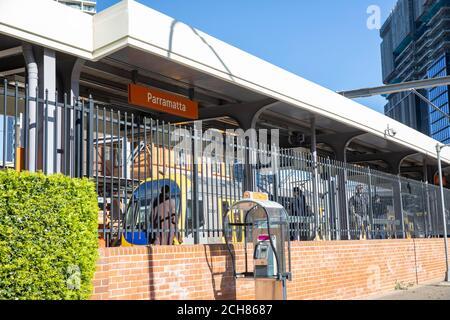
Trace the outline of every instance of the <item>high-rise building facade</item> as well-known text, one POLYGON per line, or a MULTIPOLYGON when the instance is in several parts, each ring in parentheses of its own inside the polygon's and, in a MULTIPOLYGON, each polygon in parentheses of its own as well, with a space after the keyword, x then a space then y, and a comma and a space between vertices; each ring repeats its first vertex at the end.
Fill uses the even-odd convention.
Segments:
POLYGON ((80 10, 87 13, 94 14, 96 13, 96 4, 97 0, 54 0, 61 3, 63 3, 69 6, 80 10))
MULTIPOLYGON (((446 76, 449 72, 450 62, 449 58, 450 50, 450 0, 399 0, 388 18, 381 28, 380 34, 383 40, 381 46, 383 82, 387 84, 393 84, 408 81, 446 76)), ((388 102, 385 108, 385 114, 438 140, 445 143, 450 143, 450 123, 444 115, 430 106, 411 92, 404 92, 387 96, 388 102)), ((427 90, 421 90, 421 93, 443 111, 449 114, 449 92, 448 87, 438 87, 427 90)))

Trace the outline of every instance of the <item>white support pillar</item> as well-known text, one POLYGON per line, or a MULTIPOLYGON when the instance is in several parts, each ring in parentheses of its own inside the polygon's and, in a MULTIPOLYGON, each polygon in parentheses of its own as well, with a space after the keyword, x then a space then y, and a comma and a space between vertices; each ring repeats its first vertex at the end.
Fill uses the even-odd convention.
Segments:
MULTIPOLYGON (((39 128, 38 130, 41 142, 39 146, 42 152, 38 152, 42 155, 42 165, 41 169, 47 174, 56 173, 56 164, 54 160, 57 150, 56 145, 55 134, 57 118, 57 114, 54 106, 49 103, 47 112, 48 121, 46 124, 45 117, 46 119, 45 103, 39 105, 39 117, 42 121, 38 122, 39 128)), ((48 102, 55 102, 56 84, 56 51, 46 48, 39 50, 39 53, 37 57, 39 73, 39 96, 45 100, 48 94, 48 102)))
POLYGON ((28 104, 29 112, 28 119, 25 119, 25 121, 29 121, 29 139, 27 143, 28 150, 24 151, 28 153, 26 167, 29 171, 33 172, 37 170, 37 145, 36 141, 37 129, 36 117, 37 113, 37 103, 30 100, 35 98, 36 98, 36 91, 38 84, 38 67, 35 59, 35 55, 33 51, 33 47, 29 44, 25 43, 23 45, 23 52, 26 65, 28 78, 27 80, 28 86, 28 90, 27 94, 30 99, 28 104))

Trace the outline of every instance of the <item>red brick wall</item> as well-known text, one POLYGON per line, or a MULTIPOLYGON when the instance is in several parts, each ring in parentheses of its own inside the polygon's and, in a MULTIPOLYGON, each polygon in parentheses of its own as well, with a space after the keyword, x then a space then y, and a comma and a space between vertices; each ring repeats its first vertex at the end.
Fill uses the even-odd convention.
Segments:
MULTIPOLYGON (((404 240, 311 242, 292 242, 292 257, 293 281, 288 283, 288 299, 352 299, 393 290, 397 283, 404 285, 443 280, 445 269, 443 239, 409 239, 404 240)), ((233 279, 231 272, 231 262, 225 245, 197 245, 195 246, 164 246, 109 248, 100 249, 100 256, 94 280, 94 292, 91 299, 254 299, 254 284, 252 280, 233 279)), ((239 245, 234 247, 239 267, 243 266, 243 247, 239 245)))

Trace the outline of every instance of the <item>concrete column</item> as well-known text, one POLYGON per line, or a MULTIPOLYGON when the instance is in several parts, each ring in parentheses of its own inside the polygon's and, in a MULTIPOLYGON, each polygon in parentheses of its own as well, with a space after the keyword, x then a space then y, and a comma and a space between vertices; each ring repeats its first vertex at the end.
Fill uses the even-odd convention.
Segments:
MULTIPOLYGON (((29 101, 28 105, 29 111, 29 119, 25 119, 25 121, 29 121, 29 138, 27 144, 28 144, 26 152, 28 153, 26 167, 29 171, 33 172, 37 170, 37 149, 38 143, 36 143, 37 127, 36 119, 37 111, 37 103, 34 101, 29 101)), ((27 70, 28 95, 30 99, 36 99, 36 91, 38 84, 38 80, 39 76, 38 71, 38 67, 32 45, 24 43, 22 47, 27 70)))
POLYGON ((56 84, 56 56, 55 51, 47 48, 41 48, 36 50, 37 54, 36 59, 38 63, 39 77, 39 96, 45 100, 47 96, 49 102, 47 111, 48 123, 45 122, 46 113, 45 110, 46 106, 44 102, 38 105, 38 116, 40 120, 38 124, 38 138, 40 142, 38 148, 40 168, 47 174, 51 174, 56 172, 56 164, 54 160, 57 150, 55 135, 57 114, 55 106, 51 105, 50 102, 55 102, 56 84))

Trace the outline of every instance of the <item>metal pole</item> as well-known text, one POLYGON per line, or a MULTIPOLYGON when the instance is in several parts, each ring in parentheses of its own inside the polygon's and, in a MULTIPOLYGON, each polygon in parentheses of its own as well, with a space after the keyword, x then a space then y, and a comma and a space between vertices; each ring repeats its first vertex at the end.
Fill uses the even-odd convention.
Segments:
POLYGON ((444 234, 445 257, 446 268, 445 281, 448 282, 450 281, 449 276, 448 249, 447 228, 446 222, 445 207, 444 192, 443 185, 443 181, 442 168, 440 152, 443 150, 441 149, 449 145, 442 146, 438 144, 437 144, 436 148, 437 152, 438 165, 439 173, 440 195, 441 195, 441 206, 443 222, 444 234))
MULTIPOLYGON (((94 112, 94 104, 91 94, 89 97, 89 116, 88 120, 87 145, 87 175, 90 179, 93 175, 93 144, 94 112)), ((118 127, 120 131, 120 117, 118 121, 119 123, 118 127)), ((119 181, 119 187, 120 185, 120 179, 119 181)), ((119 147, 120 145, 120 140, 119 142, 119 147)), ((120 159, 120 155, 119 153, 119 157, 120 159)))
MULTIPOLYGON (((398 185, 399 191, 399 201, 400 209, 401 217, 400 215, 401 222, 402 238, 404 239, 408 238, 406 237, 405 222, 403 208, 402 188, 402 184, 401 182, 400 175, 398 175, 397 178, 398 185)), ((396 237, 397 235, 397 229, 396 231, 396 237)))
POLYGON ((321 236, 319 224, 319 213, 320 207, 319 209, 318 180, 318 170, 316 134, 316 120, 314 116, 311 120, 311 149, 313 164, 313 204, 315 213, 314 217, 314 232, 315 230, 314 239, 317 240, 321 240, 321 236))

